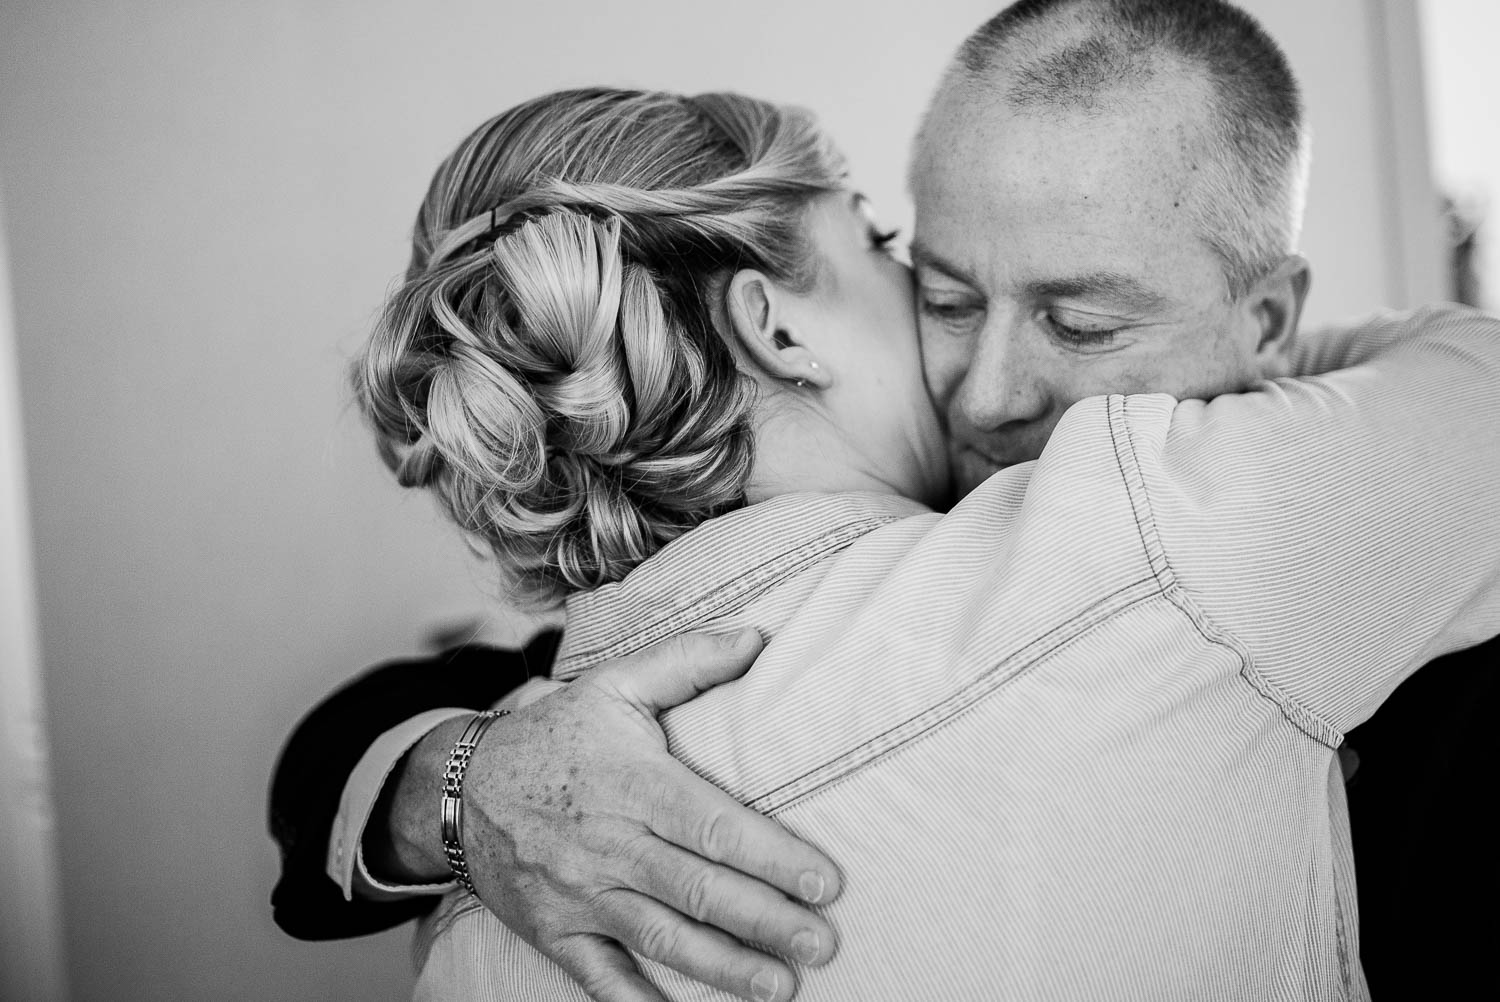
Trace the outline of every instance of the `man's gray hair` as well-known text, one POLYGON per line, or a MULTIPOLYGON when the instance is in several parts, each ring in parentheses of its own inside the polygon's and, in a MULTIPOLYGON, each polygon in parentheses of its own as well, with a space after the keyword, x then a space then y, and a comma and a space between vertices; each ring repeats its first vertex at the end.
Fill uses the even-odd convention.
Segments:
POLYGON ((1193 199, 1200 235, 1223 260, 1230 298, 1238 298, 1294 250, 1299 236, 1306 189, 1308 137, 1298 85, 1281 50, 1250 15, 1221 0, 1019 0, 990 19, 962 43, 943 85, 992 87, 1002 79, 1007 89, 1000 95, 1016 108, 1067 111, 1095 108, 1102 100, 1135 90, 1165 67, 1203 75, 1213 96, 1206 127, 1207 158, 1197 173, 1200 197, 1193 199))

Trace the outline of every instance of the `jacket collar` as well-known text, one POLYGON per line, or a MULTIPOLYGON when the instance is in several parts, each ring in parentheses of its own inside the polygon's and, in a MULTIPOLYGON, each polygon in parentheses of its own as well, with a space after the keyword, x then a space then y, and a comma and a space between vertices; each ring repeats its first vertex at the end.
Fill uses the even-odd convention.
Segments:
POLYGON ((709 520, 663 548, 620 581, 568 597, 566 627, 552 677, 568 680, 608 659, 628 655, 658 641, 720 619, 777 582, 887 523, 929 511, 920 503, 897 496, 868 493, 800 494, 783 495, 709 520))

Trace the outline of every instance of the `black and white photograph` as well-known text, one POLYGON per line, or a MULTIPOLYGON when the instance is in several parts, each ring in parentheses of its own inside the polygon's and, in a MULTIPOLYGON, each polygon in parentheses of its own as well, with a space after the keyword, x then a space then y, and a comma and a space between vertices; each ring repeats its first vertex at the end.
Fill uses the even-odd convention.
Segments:
POLYGON ((269 0, 256 4, 174 0, 0 2, 0 1002, 1353 1002, 1493 997, 1500 879, 1494 824, 1500 706, 1500 8, 1493 0, 552 0, 269 0))

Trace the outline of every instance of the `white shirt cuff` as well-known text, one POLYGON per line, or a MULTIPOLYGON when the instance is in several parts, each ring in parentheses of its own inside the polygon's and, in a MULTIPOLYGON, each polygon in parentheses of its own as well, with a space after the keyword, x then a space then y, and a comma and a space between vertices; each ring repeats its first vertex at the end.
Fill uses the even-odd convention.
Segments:
POLYGON ((328 874, 341 888, 347 901, 357 893, 361 898, 376 900, 443 893, 457 885, 455 881, 431 884, 394 885, 375 880, 365 865, 362 852, 363 833, 386 781, 404 755, 430 731, 447 720, 472 714, 472 709, 446 708, 428 711, 413 717, 383 733, 366 751, 346 782, 330 836, 326 866, 328 874))
MULTIPOLYGON (((346 901, 357 895, 363 899, 380 900, 442 894, 458 886, 455 880, 424 884, 394 884, 381 881, 371 874, 365 862, 362 849, 364 832, 387 779, 405 754, 433 729, 448 720, 474 713, 470 709, 442 708, 419 714, 390 729, 376 739, 357 764, 344 788, 330 837, 326 866, 328 874, 341 887, 346 901)), ((553 679, 534 678, 510 693, 495 705, 498 709, 516 710, 567 684, 553 679)))

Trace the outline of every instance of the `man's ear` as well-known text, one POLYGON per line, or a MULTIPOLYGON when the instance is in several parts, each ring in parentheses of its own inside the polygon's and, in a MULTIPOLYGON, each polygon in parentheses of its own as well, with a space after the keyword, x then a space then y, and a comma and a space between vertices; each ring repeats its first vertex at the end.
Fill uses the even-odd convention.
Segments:
POLYGON ((1255 284, 1247 298, 1257 337, 1255 357, 1268 377, 1282 373, 1289 352, 1293 344, 1311 280, 1310 267, 1306 259, 1297 254, 1290 254, 1274 270, 1255 284))
POLYGON ((773 378, 826 388, 832 381, 830 374, 799 335, 801 316, 794 298, 761 272, 751 269, 737 271, 730 280, 725 293, 727 313, 734 338, 752 361, 773 378))

